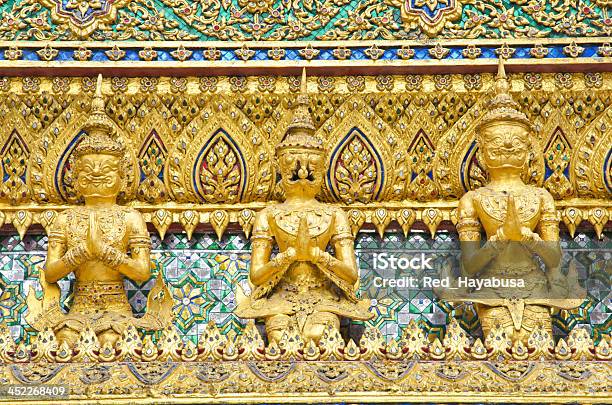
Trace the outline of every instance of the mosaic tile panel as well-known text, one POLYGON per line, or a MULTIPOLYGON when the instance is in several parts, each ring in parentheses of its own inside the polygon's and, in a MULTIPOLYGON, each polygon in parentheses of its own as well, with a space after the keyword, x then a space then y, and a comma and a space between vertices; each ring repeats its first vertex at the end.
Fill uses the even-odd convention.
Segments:
MULTIPOLYGON (((168 234, 163 241, 153 236, 152 262, 154 275, 162 270, 175 301, 176 326, 185 337, 194 339, 211 319, 225 332, 239 329, 245 322, 232 314, 236 304, 236 288, 240 287, 249 294, 248 276, 250 243, 240 234, 226 234, 222 241, 218 241, 214 234, 196 234, 189 242, 184 234, 168 234)), ((595 338, 612 331, 612 298, 609 273, 612 260, 612 240, 608 233, 601 242, 591 234, 578 233, 574 239, 565 236, 562 242, 566 260, 576 259, 580 278, 584 280, 589 273, 589 297, 579 309, 554 314, 555 334, 564 336, 570 328, 580 324, 589 326, 595 338)), ((25 321, 25 297, 30 288, 38 289, 37 275, 45 260, 47 240, 45 235, 27 235, 22 242, 17 236, 0 236, 0 319, 8 324, 16 337, 31 333, 25 321)), ((369 324, 379 328, 387 337, 399 335, 401 329, 413 319, 419 321, 424 329, 441 333, 449 317, 454 316, 474 336, 480 336, 480 328, 474 309, 467 303, 455 307, 436 300, 431 290, 415 289, 405 293, 397 292, 372 301, 372 308, 378 314, 369 324)), ((361 275, 360 293, 365 296, 378 296, 372 280, 381 272, 374 269, 373 254, 382 252, 406 255, 425 253, 449 256, 458 253, 458 242, 455 234, 439 232, 433 240, 427 233, 413 232, 407 239, 398 233, 387 233, 383 239, 372 233, 363 232, 357 238, 356 249, 361 275)), ((153 285, 153 279, 141 285, 126 279, 125 284, 129 300, 136 314, 144 313, 148 291, 153 285)), ((61 281, 63 306, 69 308, 71 296, 70 291, 75 279, 71 276, 61 281)))
POLYGON ((138 40, 188 41, 193 40, 259 41, 280 40, 363 40, 384 39, 391 40, 428 37, 451 38, 521 38, 603 36, 610 33, 611 19, 608 12, 609 2, 601 0, 531 2, 512 0, 483 1, 479 0, 463 1, 459 0, 399 1, 357 0, 330 1, 322 0, 298 0, 291 2, 280 0, 226 0, 222 2, 191 2, 104 0, 96 2, 79 2, 77 7, 65 0, 38 1, 33 8, 31 0, 0 1, 3 24, 0 36, 3 40, 138 40))

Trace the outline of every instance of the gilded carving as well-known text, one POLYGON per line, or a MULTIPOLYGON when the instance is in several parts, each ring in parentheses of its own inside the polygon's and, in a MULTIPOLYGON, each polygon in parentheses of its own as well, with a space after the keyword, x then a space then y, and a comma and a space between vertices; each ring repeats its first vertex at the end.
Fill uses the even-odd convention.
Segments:
POLYGON ((155 130, 152 130, 148 137, 144 141, 140 150, 138 158, 139 162, 141 177, 137 192, 138 198, 149 203, 159 203, 165 201, 168 197, 168 193, 162 176, 167 156, 167 150, 161 138, 155 130))
POLYGON ((569 165, 571 154, 571 146, 561 128, 557 127, 551 138, 547 146, 544 151, 544 159, 548 170, 553 171, 544 182, 544 187, 557 199, 567 198, 573 194, 573 187, 568 177, 569 169, 569 165))
POLYGON ((29 200, 29 189, 24 181, 27 167, 27 163, 29 156, 29 151, 23 140, 17 131, 14 131, 0 150, 0 156, 2 169, 0 173, 3 177, 3 181, 0 187, 0 199, 8 200, 12 204, 18 204, 29 200))
POLYGON ((585 129, 584 136, 579 139, 575 146, 574 153, 572 159, 575 163, 575 169, 571 171, 571 178, 576 185, 576 189, 578 196, 585 197, 591 197, 608 198, 612 195, 611 168, 611 150, 610 145, 612 145, 612 107, 607 107, 604 112, 589 124, 585 129))
POLYGON ((439 194, 437 186, 433 179, 433 163, 435 151, 431 142, 423 130, 419 130, 408 151, 408 161, 410 165, 411 174, 408 189, 408 194, 411 199, 423 201, 437 198, 439 194))
MULTIPOLYGON (((508 93, 509 87, 501 57, 499 71, 495 86, 495 93, 488 105, 488 110, 476 129, 484 167, 489 171, 490 179, 486 185, 464 194, 459 201, 457 228, 462 245, 462 273, 469 276, 498 277, 522 277, 525 281, 526 289, 484 289, 468 292, 459 300, 469 300, 475 303, 485 337, 495 332, 495 326, 500 325, 513 348, 526 358, 527 350, 522 346, 534 337, 534 331, 541 327, 540 334, 552 335, 552 323, 549 308, 571 309, 579 306, 583 299, 581 290, 576 281, 576 268, 571 266, 567 275, 562 274, 560 266, 561 252, 559 241, 559 222, 552 195, 543 188, 525 184, 523 174, 529 167, 530 155, 541 153, 530 136, 533 129, 526 115, 517 110, 518 105, 508 93), (543 273, 533 256, 540 257, 546 267, 543 273), (479 247, 482 229, 486 232, 487 243, 479 247)), ((501 353, 505 348, 497 348, 501 353)))
POLYGON ((343 210, 317 201, 315 197, 320 192, 324 179, 325 150, 320 139, 314 137, 315 128, 308 108, 309 102, 306 86, 306 72, 304 68, 302 79, 302 90, 294 107, 292 119, 285 136, 275 149, 284 192, 284 202, 266 207, 256 215, 252 233, 252 263, 248 279, 253 287, 251 295, 240 299, 236 312, 240 317, 263 319, 269 340, 279 344, 279 348, 287 351, 294 345, 309 343, 308 356, 312 358, 318 357, 317 345, 328 326, 338 331, 341 317, 364 320, 370 319, 372 315, 368 310, 368 300, 358 300, 355 290, 359 277, 348 219, 343 210), (280 250, 273 259, 271 253, 275 243, 280 250), (328 246, 333 246, 334 254, 325 251, 328 246), (283 345, 283 338, 288 335, 291 339, 283 345))
POLYGON ((338 146, 337 151, 333 151, 331 157, 331 167, 332 175, 329 181, 329 187, 337 198, 349 204, 356 202, 368 203, 378 198, 382 187, 382 161, 373 147, 358 128, 352 128, 338 146))
MULTIPOLYGON (((122 40, 145 41, 157 40, 172 41, 304 41, 304 47, 300 51, 308 61, 312 56, 310 41, 341 40, 370 40, 375 39, 398 40, 423 36, 458 39, 486 38, 509 39, 518 38, 605 37, 610 35, 609 2, 595 1, 582 4, 560 2, 551 7, 511 0, 491 2, 470 0, 390 0, 382 2, 362 1, 343 4, 330 3, 324 0, 313 0, 304 5, 281 4, 271 1, 226 0, 220 7, 206 3, 152 3, 144 1, 130 2, 116 0, 80 1, 38 0, 34 2, 22 0, 12 2, 3 8, 2 36, 4 40, 122 40), (375 4, 377 13, 371 12, 375 4)), ((242 58, 249 59, 251 50, 244 46, 245 50, 239 52, 242 58)), ((572 55, 579 51, 572 48, 565 53, 572 55)))
MULTIPOLYGON (((211 209, 189 204, 205 202, 223 206, 222 194, 230 197, 233 207, 215 207, 227 210, 230 225, 239 221, 241 210, 259 211, 269 200, 282 198, 270 147, 279 142, 290 121, 288 112, 295 102, 295 87, 301 81, 293 77, 275 79, 275 93, 260 94, 258 77, 226 77, 182 78, 180 87, 170 77, 114 78, 102 82, 109 97, 104 107, 119 135, 117 139, 128 150, 126 192, 119 199, 142 208, 147 220, 154 220, 152 213, 162 209, 169 213, 156 226, 163 230, 180 221, 184 212, 194 210, 206 224, 211 209), (227 152, 233 166, 218 158, 210 141, 227 152), (217 169, 217 173, 208 172, 208 162, 217 169), (226 96, 227 91, 237 92, 235 97, 226 96)), ((326 87, 326 94, 317 93, 319 82, 312 77, 309 82, 313 102, 310 108, 316 133, 337 163, 345 162, 339 149, 354 166, 337 164, 326 176, 320 201, 341 203, 363 212, 362 225, 372 224, 372 212, 381 207, 394 214, 398 209, 396 201, 418 202, 440 210, 445 219, 455 207, 458 197, 489 182, 474 131, 486 111, 484 95, 492 85, 491 75, 482 73, 482 88, 465 89, 465 75, 451 75, 451 88, 437 91, 435 76, 377 77, 338 78, 326 87), (433 194, 415 193, 422 179, 433 194), (350 134, 356 155, 342 140, 350 134), (394 84, 382 93, 378 88, 382 82, 394 84), (416 87, 399 84, 414 79, 416 87), (344 183, 336 180, 344 173, 344 183), (340 192, 339 186, 353 194, 340 192)), ((584 209, 585 219, 591 207, 607 210, 612 160, 609 156, 609 110, 605 107, 611 83, 609 73, 599 74, 599 87, 589 87, 587 78, 594 75, 572 74, 572 89, 549 91, 556 87, 555 74, 538 74, 539 91, 535 92, 527 75, 510 76, 510 90, 535 127, 535 138, 549 152, 535 155, 524 180, 535 185, 543 185, 553 194, 559 214, 567 208, 584 209), (548 160, 559 144, 563 152, 548 160)), ((88 118, 95 81, 90 78, 74 78, 60 87, 58 78, 38 77, 34 88, 31 78, 3 78, 6 96, 0 100, 0 111, 6 116, 1 148, 17 132, 21 150, 28 151, 24 175, 19 176, 26 186, 28 197, 12 205, 8 198, 1 199, 7 224, 16 223, 24 233, 28 228, 14 214, 20 210, 31 213, 31 223, 47 225, 40 215, 48 209, 60 210, 76 200, 72 179, 71 154, 82 138, 81 128, 88 118)), ((5 187, 12 184, 3 165, 5 187)), ((182 220, 190 229, 196 224, 182 220)))
MULTIPOLYGON (((100 76, 90 115, 83 127, 83 134, 74 150, 73 170, 76 198, 84 200, 84 204, 68 209, 54 219, 49 234, 49 245, 45 268, 38 271, 43 294, 39 299, 33 289, 27 296, 28 312, 26 319, 33 328, 40 332, 49 329, 55 333, 59 344, 77 345, 79 356, 95 357, 97 353, 90 348, 98 342, 103 349, 111 352, 128 326, 133 325, 152 330, 163 329, 170 321, 171 297, 160 274, 149 296, 147 312, 143 318, 134 318, 123 284, 124 276, 142 282, 150 278, 150 239, 143 217, 138 211, 117 205, 116 200, 125 184, 122 180, 128 167, 122 165, 126 151, 124 146, 115 140, 115 127, 104 111, 100 76), (60 291, 57 281, 73 272, 76 278, 73 301, 68 313, 64 314, 60 308, 60 291)), ((16 219, 28 215, 18 213, 16 219)))
POLYGON ((182 132, 169 155, 165 178, 173 197, 180 202, 190 202, 201 201, 211 203, 229 203, 247 200, 260 200, 267 197, 273 185, 274 171, 270 159, 270 149, 264 136, 256 126, 246 118, 241 111, 234 107, 228 113, 211 111, 205 108, 182 132))

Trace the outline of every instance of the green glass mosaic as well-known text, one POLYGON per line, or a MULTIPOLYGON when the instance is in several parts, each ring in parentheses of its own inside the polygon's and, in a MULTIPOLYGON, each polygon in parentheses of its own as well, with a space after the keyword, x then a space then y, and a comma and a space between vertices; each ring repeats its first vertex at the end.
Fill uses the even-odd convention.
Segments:
MULTIPOLYGON (((162 269, 174 299, 175 324, 182 335, 193 339, 202 332, 206 323, 212 320, 225 332, 240 329, 245 322, 234 315, 236 289, 240 287, 249 293, 248 277, 250 244, 243 236, 238 234, 226 234, 220 242, 213 233, 195 234, 190 242, 183 233, 167 234, 163 241, 153 236, 152 262, 155 275, 162 269)), ((578 233, 573 240, 565 234, 562 243, 566 261, 572 258, 577 261, 579 274, 584 279, 589 272, 589 297, 580 308, 555 314, 554 326, 556 336, 564 336, 575 325, 587 325, 596 339, 603 333, 612 332, 612 299, 609 272, 612 255, 612 240, 608 234, 598 241, 593 234, 578 233)), ((31 332, 24 319, 26 309, 25 296, 30 288, 39 289, 37 275, 45 260, 47 240, 45 235, 27 235, 22 242, 17 236, 0 236, 0 318, 10 326, 15 338, 31 332)), ((417 290, 406 293, 390 294, 379 301, 372 299, 372 309, 377 316, 367 323, 378 328, 388 337, 400 335, 402 328, 413 319, 419 321, 423 328, 432 332, 441 333, 450 316, 456 318, 474 336, 480 336, 480 327, 474 310, 468 303, 454 307, 435 299, 432 290, 417 290)), ((407 240, 400 233, 387 233, 382 240, 375 233, 361 233, 356 240, 357 259, 361 274, 360 295, 375 296, 373 277, 378 274, 373 265, 372 254, 382 252, 408 254, 422 253, 453 254, 458 251, 458 242, 455 234, 439 232, 433 240, 427 233, 412 233, 407 240)), ((144 313, 147 294, 153 284, 153 279, 141 285, 125 280, 128 297, 137 315, 144 313)), ((70 306, 70 291, 74 278, 70 276, 60 282, 64 307, 70 306)), ((349 334, 354 328, 348 327, 349 334)))

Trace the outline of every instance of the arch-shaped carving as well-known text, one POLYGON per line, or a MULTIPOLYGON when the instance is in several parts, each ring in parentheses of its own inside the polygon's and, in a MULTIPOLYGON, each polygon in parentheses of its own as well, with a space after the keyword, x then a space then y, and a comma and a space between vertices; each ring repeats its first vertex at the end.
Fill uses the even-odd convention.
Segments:
POLYGON ((611 186, 611 166, 612 124, 612 106, 610 106, 584 130, 578 142, 575 146, 570 165, 575 168, 570 172, 572 183, 575 184, 576 190, 579 197, 591 197, 610 198, 612 191, 611 186))
POLYGON ((428 136, 423 129, 419 129, 408 149, 408 161, 411 173, 408 188, 408 196, 413 199, 418 200, 425 201, 437 198, 439 194, 439 190, 433 176, 433 163, 435 156, 435 147, 428 136))
POLYGON ((545 115, 546 119, 542 123, 542 136, 546 143, 543 149, 543 157, 545 166, 544 179, 544 187, 557 199, 567 198, 573 195, 575 188, 571 180, 571 171, 575 170, 571 163, 571 157, 573 153, 573 144, 576 138, 576 129, 569 121, 566 115, 557 110, 553 110, 545 115))
POLYGON ((608 151, 607 155, 604 162, 604 183, 606 187, 607 191, 609 195, 612 195, 612 149, 611 147, 608 151))
POLYGON ((166 147, 159 133, 153 128, 142 143, 138 153, 138 159, 140 172, 137 194, 138 199, 151 203, 156 203, 164 201, 168 198, 168 192, 165 184, 163 180, 163 174, 168 152, 166 147))
POLYGON ((31 155, 32 135, 33 130, 28 125, 21 114, 19 108, 15 106, 4 111, 6 115, 3 118, 3 124, 0 128, 0 139, 7 140, 2 144, 0 144, 0 166, 0 201, 7 201, 12 204, 22 203, 28 200, 31 195, 28 183, 29 160, 31 155))
POLYGON ((544 187, 557 199, 562 199, 573 195, 573 185, 569 179, 570 173, 571 145, 562 128, 559 126, 556 127, 544 149, 544 160, 546 165, 544 187))
POLYGON ((83 139, 85 132, 81 131, 75 135, 62 152, 59 157, 54 175, 53 182, 55 192, 58 193, 61 199, 68 202, 77 202, 77 197, 73 182, 74 182, 73 169, 72 165, 73 161, 72 154, 74 150, 83 139))
POLYGON ((328 152, 328 170, 322 194, 329 201, 342 201, 348 204, 359 202, 363 203, 388 199, 399 200, 404 197, 405 184, 408 173, 405 166, 405 147, 401 139, 390 126, 386 123, 368 106, 356 98, 349 98, 324 125, 319 132, 329 131, 329 136, 320 136, 325 139, 324 146, 328 152))
POLYGON ((213 115, 211 106, 205 106, 199 115, 182 131, 168 157, 165 169, 164 180, 172 196, 179 202, 227 203, 260 200, 267 198, 271 191, 274 177, 274 171, 271 161, 271 149, 265 138, 258 128, 235 107, 231 107, 229 112, 215 110, 213 115))
POLYGON ((136 196, 139 200, 151 203, 158 203, 168 200, 169 193, 164 180, 164 169, 168 155, 165 139, 171 133, 166 121, 157 109, 153 109, 146 114, 143 121, 137 126, 133 124, 136 129, 136 139, 140 140, 140 146, 137 154, 139 171, 138 188, 136 196))
POLYGON ((203 201, 211 203, 235 203, 242 199, 248 178, 244 156, 236 143, 224 129, 219 128, 212 135, 200 151, 195 161, 192 179, 194 189, 199 198, 203 201))
POLYGON ((345 136, 330 153, 329 168, 326 178, 327 186, 335 198, 349 204, 356 202, 368 203, 376 200, 380 197, 385 179, 384 165, 381 157, 377 150, 362 130, 355 126, 350 129, 345 136))
POLYGON ((489 181, 489 175, 479 159, 479 145, 475 139, 470 145, 468 150, 461 163, 460 181, 464 191, 473 190, 486 185, 489 181))

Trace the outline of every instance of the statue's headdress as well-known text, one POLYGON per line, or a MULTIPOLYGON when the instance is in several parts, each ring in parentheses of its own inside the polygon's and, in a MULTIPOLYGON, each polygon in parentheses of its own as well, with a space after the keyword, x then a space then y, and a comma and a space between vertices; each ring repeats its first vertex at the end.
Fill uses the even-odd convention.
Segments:
POLYGON ((82 128, 86 133, 83 140, 79 143, 75 149, 74 154, 76 158, 88 154, 97 154, 101 153, 123 157, 125 152, 124 146, 117 142, 113 137, 115 130, 114 124, 105 111, 105 107, 104 100, 102 96, 102 75, 100 74, 97 79, 96 91, 91 106, 90 116, 82 128))
POLYGON ((307 91, 307 84, 306 69, 304 68, 302 72, 301 85, 301 89, 292 112, 292 119, 282 140, 276 147, 276 152, 277 156, 283 150, 289 148, 309 149, 317 153, 323 153, 324 149, 321 140, 314 136, 315 128, 309 109, 310 100, 307 91))
POLYGON ((525 114, 519 110, 519 105, 512 97, 509 93, 510 82, 509 84, 505 71, 502 57, 500 55, 498 67, 498 73, 495 82, 495 89, 493 98, 487 104, 488 111, 484 116, 478 126, 480 128, 494 122, 503 121, 513 121, 524 125, 529 128, 533 127, 525 114))

